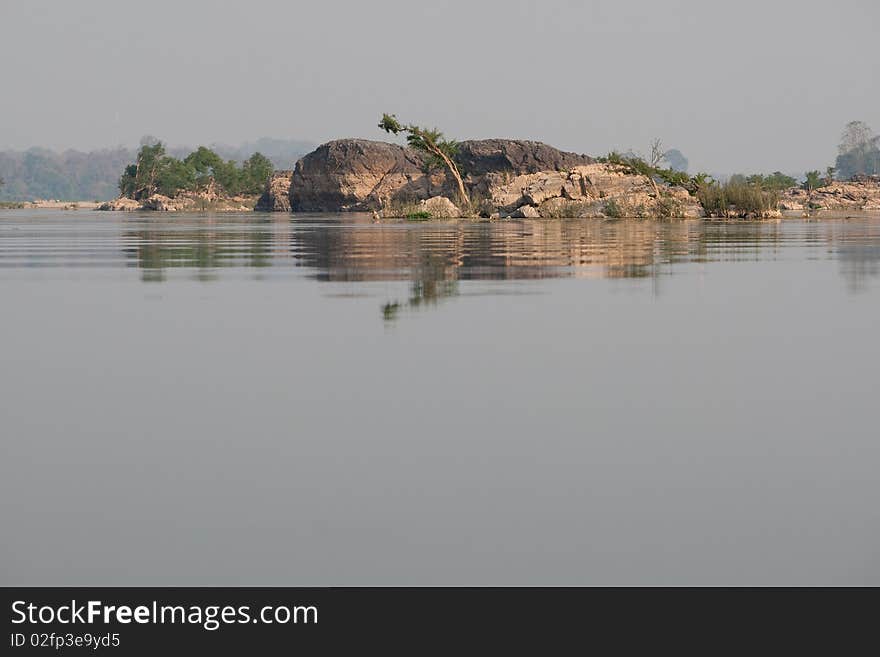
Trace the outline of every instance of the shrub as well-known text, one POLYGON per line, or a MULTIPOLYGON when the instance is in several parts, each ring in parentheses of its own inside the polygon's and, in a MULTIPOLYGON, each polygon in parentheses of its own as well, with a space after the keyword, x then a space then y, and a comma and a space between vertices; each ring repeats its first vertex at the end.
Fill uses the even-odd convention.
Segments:
POLYGON ((610 218, 623 218, 626 214, 622 205, 614 199, 608 199, 603 206, 603 213, 610 218))
POLYGON ((822 178, 821 173, 817 170, 805 172, 805 180, 802 186, 803 189, 809 192, 827 185, 828 184, 826 180, 822 178))
POLYGON ((786 175, 778 171, 768 175, 754 174, 745 178, 745 182, 762 188, 766 190, 775 190, 779 191, 792 188, 797 186, 797 182, 795 178, 786 175))
POLYGON ((405 219, 412 221, 418 221, 431 219, 432 217, 431 213, 427 211, 421 211, 411 212, 405 215, 405 219))
POLYGON ((642 158, 635 155, 622 155, 615 151, 611 151, 607 156, 598 158, 598 161, 623 167, 626 172, 632 175, 641 175, 652 179, 658 179, 670 185, 681 186, 687 186, 691 179, 686 172, 680 171, 670 168, 662 168, 651 165, 642 158))
POLYGON ((678 199, 671 196, 664 196, 657 200, 655 212, 657 217, 662 218, 666 218, 681 217, 683 213, 682 210, 682 206, 678 199))
POLYGON ((576 201, 561 199, 554 199, 555 202, 548 201, 541 206, 540 210, 542 217, 556 219, 562 219, 581 218, 590 215, 591 204, 584 201, 576 201))
POLYGON ((707 215, 711 217, 765 217, 771 212, 776 210, 779 202, 779 193, 775 190, 767 190, 756 184, 747 182, 741 177, 732 177, 729 181, 723 184, 716 183, 704 186, 697 190, 697 196, 707 215))

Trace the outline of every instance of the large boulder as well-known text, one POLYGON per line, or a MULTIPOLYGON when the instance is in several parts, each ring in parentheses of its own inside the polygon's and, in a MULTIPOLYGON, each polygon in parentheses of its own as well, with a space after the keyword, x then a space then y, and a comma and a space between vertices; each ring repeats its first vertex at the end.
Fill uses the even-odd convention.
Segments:
POLYGON ((496 139, 463 141, 459 145, 457 160, 464 175, 477 177, 492 173, 511 174, 517 175, 547 171, 564 171, 574 167, 592 164, 595 160, 587 156, 562 151, 541 142, 524 140, 496 139))
POLYGON ((429 184, 420 155, 411 149, 388 143, 357 139, 343 139, 324 144, 298 161, 293 172, 290 194, 290 203, 294 212, 366 211, 379 209, 393 201, 416 201, 430 197, 429 184))
POLYGON ((442 219, 459 218, 463 216, 462 212, 448 197, 438 196, 421 201, 420 206, 421 211, 429 213, 432 218, 442 219))
MULTIPOLYGON (((343 139, 324 144, 298 161, 293 172, 290 194, 291 208, 296 212, 377 211, 393 203, 417 202, 438 195, 453 197, 458 192, 443 170, 434 170, 428 175, 422 155, 415 150, 388 143, 357 139, 343 139)), ((489 189, 514 176, 545 171, 564 171, 594 162, 590 157, 561 151, 540 142, 518 140, 491 139, 461 142, 457 157, 468 191, 479 197, 488 195, 489 189)))
POLYGON ((290 170, 275 171, 268 179, 263 193, 258 200, 254 209, 259 212, 291 212, 290 194, 290 190, 293 173, 294 172, 290 170))

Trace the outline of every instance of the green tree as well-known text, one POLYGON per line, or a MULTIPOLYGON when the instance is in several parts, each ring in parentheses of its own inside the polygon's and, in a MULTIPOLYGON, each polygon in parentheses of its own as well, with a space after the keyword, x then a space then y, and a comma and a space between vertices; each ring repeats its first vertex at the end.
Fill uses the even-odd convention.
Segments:
POLYGON ((457 142, 445 138, 442 132, 436 129, 429 129, 411 124, 405 125, 400 123, 395 114, 390 115, 385 113, 379 123, 378 127, 393 135, 405 134, 408 144, 415 149, 441 160, 447 170, 453 177, 457 185, 460 198, 460 202, 470 205, 470 200, 467 193, 459 170, 455 160, 458 150, 457 142))
POLYGON ((160 163, 156 183, 156 191, 172 198, 184 190, 193 190, 196 186, 196 174, 194 168, 185 162, 173 157, 166 156, 160 163))
POLYGON ((242 173, 234 160, 226 160, 228 161, 218 163, 213 169, 213 176, 216 183, 222 188, 224 192, 230 195, 235 195, 240 193, 242 185, 242 173))
POLYGON ((150 196, 156 192, 159 178, 166 157, 164 145, 159 140, 154 143, 144 143, 138 152, 136 164, 127 166, 119 182, 119 187, 122 194, 130 198, 139 200, 150 196))
POLYGON ((690 179, 689 190, 693 193, 697 193, 701 189, 708 187, 715 184, 715 180, 710 174, 703 172, 699 172, 690 179))
POLYGON ((818 170, 813 170, 805 173, 805 180, 802 186, 804 190, 811 192, 823 186, 823 181, 821 174, 818 170))
POLYGON ((270 160, 259 152, 256 152, 243 163, 241 191, 248 194, 259 194, 263 189, 267 181, 274 171, 274 167, 270 160))
POLYGON ((126 166, 121 177, 120 177, 118 185, 120 193, 123 197, 134 198, 137 190, 137 178, 138 168, 136 164, 131 164, 126 166))
POLYGON ((199 146, 197 150, 189 154, 184 160, 185 165, 193 171, 194 181, 199 186, 205 186, 213 179, 214 169, 218 166, 223 164, 222 158, 214 151, 203 146, 199 146))
POLYGON ((797 180, 793 177, 784 174, 778 171, 775 172, 764 177, 763 188, 771 190, 783 190, 792 188, 797 186, 797 180))

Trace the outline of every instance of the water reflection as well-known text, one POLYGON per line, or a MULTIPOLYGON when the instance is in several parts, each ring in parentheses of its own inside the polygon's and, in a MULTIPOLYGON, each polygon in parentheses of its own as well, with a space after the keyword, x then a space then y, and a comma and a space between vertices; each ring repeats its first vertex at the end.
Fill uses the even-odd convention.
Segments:
POLYGON ((322 281, 411 281, 409 299, 389 299, 383 313, 391 318, 402 308, 423 307, 458 294, 458 280, 514 280, 567 277, 626 279, 652 278, 659 292, 658 280, 676 265, 684 263, 763 261, 790 258, 837 259, 848 290, 858 293, 880 274, 880 217, 830 221, 786 221, 779 223, 737 223, 614 221, 459 222, 407 224, 374 224, 367 216, 303 217, 206 216, 202 217, 91 215, 79 213, 75 220, 57 213, 26 217, 7 213, 0 221, 0 267, 73 267, 126 265, 139 268, 144 282, 165 282, 172 271, 202 281, 216 280, 225 272, 250 272, 250 276, 307 276, 322 281))

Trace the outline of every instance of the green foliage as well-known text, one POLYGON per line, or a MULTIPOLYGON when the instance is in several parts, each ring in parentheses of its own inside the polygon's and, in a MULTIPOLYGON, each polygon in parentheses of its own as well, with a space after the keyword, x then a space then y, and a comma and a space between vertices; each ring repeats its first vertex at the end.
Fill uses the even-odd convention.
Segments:
POLYGON ((754 174, 745 178, 745 182, 749 184, 754 185, 766 190, 775 190, 779 191, 792 188, 797 186, 797 179, 777 171, 769 175, 758 174, 754 174))
POLYGON ((708 216, 717 217, 764 217, 777 209, 779 201, 779 190, 769 190, 754 182, 749 182, 745 176, 733 176, 724 184, 714 183, 702 186, 697 190, 696 194, 708 216))
POLYGON ((213 179, 221 189, 230 194, 237 194, 242 185, 242 180, 241 171, 234 160, 220 161, 213 169, 212 175, 213 179))
POLYGON ((385 113, 377 126, 386 132, 397 135, 402 133, 406 135, 407 142, 411 147, 442 160, 443 155, 449 158, 454 158, 458 151, 458 143, 454 140, 449 140, 445 138, 442 132, 435 128, 431 129, 410 124, 406 125, 400 123, 396 116, 385 113))
POLYGON ((598 157, 598 161, 619 166, 631 175, 641 175, 654 180, 659 180, 669 185, 680 186, 688 188, 692 180, 686 172, 670 168, 664 168, 653 166, 639 156, 632 154, 623 155, 616 151, 612 151, 606 157, 598 157))
POLYGON ((682 205, 679 200, 671 196, 663 196, 657 200, 655 211, 657 217, 662 218, 682 217, 682 205))
POLYGON ((411 124, 403 124, 397 119, 396 115, 384 113, 377 127, 388 133, 396 135, 405 134, 409 146, 426 154, 430 160, 426 163, 426 167, 430 167, 441 161, 457 183, 460 204, 470 206, 471 202, 464 185, 458 166, 455 161, 459 148, 458 144, 455 140, 447 139, 437 128, 431 129, 411 124))
POLYGON ((242 181, 241 192, 247 194, 257 194, 261 193, 267 181, 272 175, 274 171, 274 167, 271 161, 261 153, 257 152, 244 162, 242 169, 242 181))
MULTIPOLYGON (((0 175, 6 183, 0 190, 0 200, 27 201, 35 199, 84 200, 107 200, 119 194, 120 175, 128 164, 136 162, 139 149, 119 148, 85 152, 73 150, 58 152, 36 148, 25 151, 0 150, 0 175)), ((268 157, 275 168, 289 168, 301 156, 313 149, 314 145, 301 141, 263 138, 255 141, 235 146, 220 144, 208 147, 223 160, 234 159, 240 165, 256 151, 268 157)), ((168 154, 183 160, 193 148, 166 148, 168 154)), ((148 140, 143 143, 154 144, 156 139, 148 140)), ((131 196, 134 192, 125 192, 124 196, 131 196)))
POLYGON ((604 203, 603 212, 608 218, 622 218, 626 215, 624 209, 615 199, 609 199, 604 203))
POLYGON ((193 171, 196 182, 201 185, 205 185, 209 182, 215 168, 223 164, 223 160, 217 153, 201 145, 197 150, 191 153, 183 160, 184 164, 193 171))
POLYGON ((137 163, 126 166, 119 181, 119 189, 123 196, 140 200, 157 193, 173 198, 182 192, 195 192, 216 185, 227 195, 258 194, 274 170, 271 161, 260 153, 253 154, 240 168, 234 160, 224 160, 214 151, 202 146, 188 155, 182 160, 167 155, 161 142, 144 144, 138 152, 137 163))
POLYGON ((119 188, 122 193, 133 199, 141 199, 146 198, 158 191, 158 182, 162 174, 162 168, 168 165, 170 158, 166 158, 164 145, 158 141, 154 143, 144 143, 138 152, 136 165, 127 165, 119 182, 119 188))
POLYGON ((811 171, 808 171, 804 174, 805 178, 803 185, 800 186, 809 192, 810 192, 826 185, 826 181, 822 178, 822 174, 815 170, 811 171))
POLYGON ((695 194, 702 188, 715 184, 715 179, 709 174, 704 172, 700 172, 691 178, 688 188, 691 194, 695 194))
POLYGON ((158 162, 155 183, 155 192, 171 197, 175 196, 180 190, 191 190, 196 188, 196 171, 184 162, 169 156, 165 156, 158 162))
POLYGON ((427 211, 415 211, 407 214, 405 218, 412 221, 418 221, 431 219, 432 217, 431 213, 427 211))

